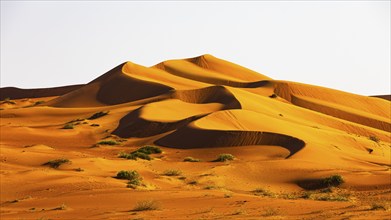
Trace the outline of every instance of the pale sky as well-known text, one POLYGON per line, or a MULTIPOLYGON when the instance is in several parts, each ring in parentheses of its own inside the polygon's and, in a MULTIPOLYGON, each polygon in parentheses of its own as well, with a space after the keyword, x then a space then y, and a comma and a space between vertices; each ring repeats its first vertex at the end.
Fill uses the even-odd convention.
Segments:
POLYGON ((101 75, 122 62, 129 61, 146 66, 150 66, 165 60, 193 57, 208 53, 220 58, 236 63, 276 79, 286 80, 318 85, 364 95, 390 94, 390 1, 289 1, 209 2, 150 1, 144 2, 116 1, 7 1, 1 0, 1 87, 12 86, 23 88, 51 87, 86 83, 101 75))

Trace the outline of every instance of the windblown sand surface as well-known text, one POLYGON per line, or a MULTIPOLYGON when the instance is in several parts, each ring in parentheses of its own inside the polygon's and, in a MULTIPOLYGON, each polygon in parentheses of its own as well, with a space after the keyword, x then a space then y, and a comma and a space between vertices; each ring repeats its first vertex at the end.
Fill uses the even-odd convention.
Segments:
POLYGON ((391 102, 380 98, 362 96, 316 86, 272 79, 259 73, 209 55, 196 58, 166 61, 151 67, 146 67, 129 62, 123 63, 88 84, 48 89, 25 90, 13 88, 1 88, 1 98, 11 97, 0 104, 1 151, 0 156, 1 174, 1 219, 171 219, 351 219, 390 219, 391 183, 391 102), (151 155, 152 160, 128 160, 118 156, 121 152, 130 153, 145 145, 159 146, 164 152, 151 155), (143 178, 141 185, 128 188, 126 180, 114 178, 119 170, 136 170, 143 178), (157 204, 157 210, 135 212, 136 203, 149 199, 157 204), (344 184, 333 187, 322 184, 323 179, 334 175, 343 176, 344 184), (71 160, 55 169, 45 165, 48 161, 62 158, 71 160), (223 162, 213 161, 222 153, 234 155, 235 160, 223 162), (98 112, 109 112, 93 120, 89 117, 98 112), (183 162, 186 157, 198 158, 200 162, 183 162), (110 140, 118 145, 96 144, 103 140, 110 140), (179 174, 172 176, 163 175, 168 170, 175 170, 179 174), (74 127, 67 130, 64 126, 74 127))

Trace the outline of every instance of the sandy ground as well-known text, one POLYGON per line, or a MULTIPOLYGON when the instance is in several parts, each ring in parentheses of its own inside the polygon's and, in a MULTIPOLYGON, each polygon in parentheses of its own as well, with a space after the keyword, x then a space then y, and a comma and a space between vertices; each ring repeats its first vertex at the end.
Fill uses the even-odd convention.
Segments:
POLYGON ((87 84, 64 88, 34 90, 34 95, 28 90, 1 88, 12 98, 0 102, 0 155, 1 219, 390 219, 391 187, 391 124, 391 102, 377 97, 367 97, 305 84, 275 80, 235 64, 207 55, 196 58, 166 61, 151 67, 144 67, 130 62, 124 63, 87 84), (151 154, 152 160, 130 160, 118 157, 122 153, 130 153, 146 145, 161 147, 162 153, 151 154), (136 170, 142 178, 141 184, 129 188, 126 180, 115 178, 120 170, 136 170), (322 185, 323 178, 340 175, 344 181, 341 185, 322 185), (54 159, 67 159, 70 161, 54 168, 44 164, 54 159), (221 154, 232 154, 236 159, 223 162, 213 161, 221 154), (146 200, 152 210, 135 211, 135 207, 146 200), (89 118, 97 112, 109 112, 95 119, 89 118), (183 162, 186 157, 197 158, 200 162, 183 162), (97 144, 103 140, 110 140, 117 145, 97 144), (166 175, 168 170, 175 171, 173 176, 166 175))

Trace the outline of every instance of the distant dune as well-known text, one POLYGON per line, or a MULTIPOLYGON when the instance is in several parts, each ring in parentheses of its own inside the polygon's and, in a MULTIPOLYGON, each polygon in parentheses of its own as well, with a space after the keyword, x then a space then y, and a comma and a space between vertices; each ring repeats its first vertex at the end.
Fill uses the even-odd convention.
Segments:
MULTIPOLYGON (((391 104, 389 95, 369 97, 312 85, 273 79, 239 65, 208 55, 193 58, 165 61, 148 68, 131 62, 123 63, 87 84, 44 89, 0 88, 1 104, 1 182, 2 218, 56 217, 65 218, 123 218, 129 210, 122 201, 134 204, 136 199, 153 197, 167 204, 161 211, 167 219, 175 219, 176 209, 183 216, 191 218, 213 218, 212 212, 203 216, 202 210, 195 214, 187 209, 194 201, 203 202, 205 188, 214 185, 208 205, 220 204, 216 215, 226 219, 231 209, 223 200, 216 197, 221 192, 233 194, 242 201, 250 201, 260 207, 269 203, 271 198, 258 200, 250 191, 261 186, 280 193, 276 198, 283 209, 285 217, 324 217, 336 214, 320 215, 315 207, 326 207, 317 203, 293 201, 303 209, 293 210, 290 203, 285 201, 281 192, 300 192, 307 189, 302 184, 313 181, 311 187, 323 177, 339 174, 346 180, 341 190, 366 190, 367 194, 354 193, 364 205, 347 206, 347 212, 356 217, 369 216, 362 211, 367 209, 372 190, 381 190, 378 198, 385 198, 390 195, 391 140, 391 104), (153 145, 163 148, 163 153, 152 161, 118 159, 120 152, 129 153, 144 145, 153 145), (113 177, 118 170, 135 169, 141 173, 146 183, 135 190, 125 188, 122 181, 113 177), (63 212, 57 211, 41 213, 29 211, 33 206, 46 209, 53 204, 69 203, 70 209, 63 212), (45 162, 58 158, 69 158, 73 162, 60 169, 50 169, 44 166, 45 162), (161 177, 165 169, 179 169, 186 175, 181 180, 175 177, 161 177), (235 156, 235 160, 225 164, 212 162, 221 153, 229 153, 235 156), (182 160, 187 156, 198 158, 202 161, 190 165, 182 160), (33 198, 14 204, 6 202, 28 195, 33 198), (101 140, 114 141, 114 146, 99 144, 101 140), (95 208, 89 209, 86 203, 92 204, 95 208), (74 172, 82 167, 85 172, 74 172), (193 185, 185 184, 192 179, 193 185), (128 192, 131 196, 123 197, 128 192), (171 200, 171 195, 178 199, 171 200), (107 200, 107 204, 99 203, 107 200)), ((243 218, 252 218, 262 215, 257 208, 249 209, 243 218)), ((158 211, 136 217, 158 218, 158 211)), ((331 200, 330 207, 343 207, 335 200, 331 200)), ((374 212, 373 216, 381 218, 388 215, 381 212, 374 212)), ((238 208, 238 202, 231 201, 231 206, 238 208)))

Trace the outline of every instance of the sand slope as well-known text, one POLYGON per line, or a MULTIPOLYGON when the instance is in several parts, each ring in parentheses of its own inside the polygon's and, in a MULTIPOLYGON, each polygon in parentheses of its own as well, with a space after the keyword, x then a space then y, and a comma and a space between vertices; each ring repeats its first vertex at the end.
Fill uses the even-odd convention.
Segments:
POLYGON ((371 203, 388 203, 390 194, 391 140, 391 102, 375 97, 367 97, 312 85, 276 80, 233 63, 208 55, 193 58, 165 61, 151 67, 146 67, 130 62, 123 63, 85 85, 48 89, 24 90, 12 88, 0 88, 1 98, 10 97, 0 103, 1 159, 1 218, 132 218, 164 218, 168 219, 231 218, 283 217, 294 218, 326 218, 338 215, 342 218, 346 216, 387 219, 387 211, 371 210, 371 203), (334 193, 351 194, 347 201, 315 201, 292 196, 307 190, 302 184, 334 174, 342 175, 346 182, 334 193), (164 152, 151 161, 118 159, 119 152, 130 152, 144 145, 161 146, 164 152), (126 181, 113 178, 118 171, 125 169, 135 169, 143 176, 145 185, 135 189, 126 189, 126 181), (152 198, 161 203, 161 210, 142 213, 129 211, 137 201, 152 198), (73 162, 53 169, 43 165, 50 159, 67 158, 73 162), (211 162, 221 153, 229 153, 235 156, 235 160, 228 163, 211 162), (253 190, 260 187, 277 193, 275 197, 254 195, 253 190), (183 178, 162 176, 165 169, 181 169, 183 178), (111 146, 95 144, 102 140, 116 140, 120 145, 111 146), (199 163, 186 163, 182 160, 188 156, 201 159, 199 163), (98 119, 89 118, 96 112, 109 112, 98 119), (73 129, 62 129, 67 124, 73 124, 73 129), (213 208, 209 211, 197 201, 213 208), (57 209, 63 203, 70 207, 57 209), (266 205, 276 211, 262 209, 266 205))

